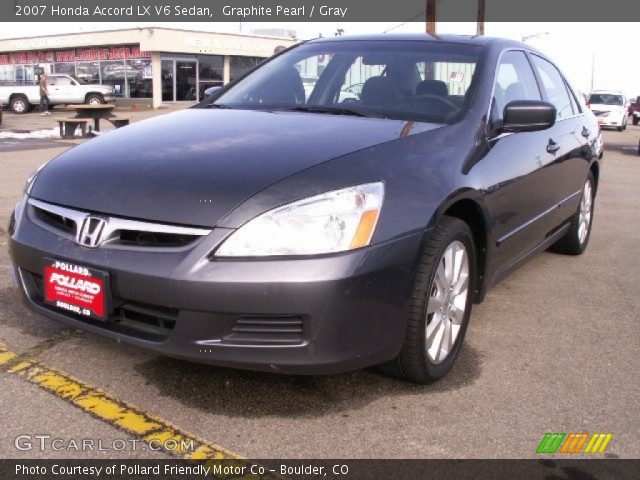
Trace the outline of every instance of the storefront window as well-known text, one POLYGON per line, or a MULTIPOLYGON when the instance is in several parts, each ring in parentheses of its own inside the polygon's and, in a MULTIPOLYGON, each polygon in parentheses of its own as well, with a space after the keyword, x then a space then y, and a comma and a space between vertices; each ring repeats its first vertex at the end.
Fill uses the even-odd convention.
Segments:
POLYGON ((15 80, 15 69, 14 65, 0 65, 0 82, 7 83, 13 83, 15 80))
POLYGON ((264 58, 258 57, 250 57, 230 56, 230 80, 233 81, 241 76, 248 71, 256 66, 264 60, 264 58))
POLYGON ((223 56, 213 55, 198 55, 199 67, 199 96, 200 100, 204 100, 204 91, 208 88, 215 86, 223 86, 223 56))
POLYGON ((79 79, 85 83, 92 84, 100 84, 100 65, 97 61, 95 62, 78 62, 76 69, 76 75, 79 79))
POLYGON ((130 98, 152 98, 152 68, 150 59, 141 59, 139 60, 128 60, 126 63, 126 68, 128 87, 130 98))
POLYGON ((119 60, 117 61, 103 61, 100 65, 102 77, 102 84, 113 85, 116 96, 125 96, 125 64, 124 60, 119 60))
POLYGON ((54 73, 59 74, 75 75, 75 63, 55 63, 54 66, 54 73))

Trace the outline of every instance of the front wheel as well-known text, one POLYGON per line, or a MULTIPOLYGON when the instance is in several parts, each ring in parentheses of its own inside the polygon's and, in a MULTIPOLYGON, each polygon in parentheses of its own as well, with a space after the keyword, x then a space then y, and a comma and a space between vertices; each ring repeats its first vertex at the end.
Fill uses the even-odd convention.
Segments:
POLYGON ((402 350, 396 358, 380 366, 382 371, 391 376, 418 383, 430 383, 445 375, 452 367, 461 347, 470 316, 476 275, 476 257, 472 234, 466 223, 456 218, 445 216, 437 225, 424 249, 418 268, 412 296, 405 339, 402 350))
POLYGON ((634 115, 632 121, 632 122, 634 126, 638 125, 639 121, 639 117, 638 117, 634 115))
POLYGON ((93 94, 88 96, 87 95, 86 103, 89 105, 100 105, 104 103, 105 103, 102 96, 97 94, 93 94))
POLYGON ((591 232, 593 217, 595 193, 595 181, 592 173, 590 171, 583 187, 580 203, 576 212, 571 219, 569 230, 565 236, 552 246, 552 250, 562 254, 573 255, 581 255, 585 250, 589 241, 591 232))

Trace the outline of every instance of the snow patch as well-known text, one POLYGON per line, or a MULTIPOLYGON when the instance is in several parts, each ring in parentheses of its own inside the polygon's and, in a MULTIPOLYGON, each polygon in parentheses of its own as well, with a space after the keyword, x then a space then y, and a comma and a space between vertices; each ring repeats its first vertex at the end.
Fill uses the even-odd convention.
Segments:
MULTIPOLYGON (((19 131, 0 131, 0 139, 54 139, 60 138, 59 128, 54 128, 50 130, 19 131)), ((75 133, 78 134, 79 130, 75 133)))

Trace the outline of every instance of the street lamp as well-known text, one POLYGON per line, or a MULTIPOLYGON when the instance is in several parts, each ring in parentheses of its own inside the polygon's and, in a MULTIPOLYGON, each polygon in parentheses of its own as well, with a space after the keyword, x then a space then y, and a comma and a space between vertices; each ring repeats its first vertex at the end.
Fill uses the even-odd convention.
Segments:
POLYGON ((522 42, 526 42, 528 40, 535 38, 540 38, 547 35, 550 35, 550 32, 539 32, 537 33, 525 36, 522 37, 522 42))

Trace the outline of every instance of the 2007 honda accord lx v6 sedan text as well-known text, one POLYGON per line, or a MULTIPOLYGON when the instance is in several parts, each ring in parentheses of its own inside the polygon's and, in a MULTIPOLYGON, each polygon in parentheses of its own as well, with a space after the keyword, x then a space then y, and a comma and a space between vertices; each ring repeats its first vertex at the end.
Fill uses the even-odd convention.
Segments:
POLYGON ((26 303, 34 311, 74 327, 169 355, 217 365, 278 372, 311 374, 334 373, 379 364, 391 375, 417 382, 429 382, 448 372, 459 353, 474 301, 481 301, 487 289, 536 252, 550 247, 573 256, 583 252, 589 240, 599 173, 600 134, 595 118, 553 63, 527 45, 499 39, 451 36, 383 36, 321 39, 303 43, 274 57, 194 108, 148 120, 87 141, 49 162, 30 178, 9 226, 15 275, 26 303))

